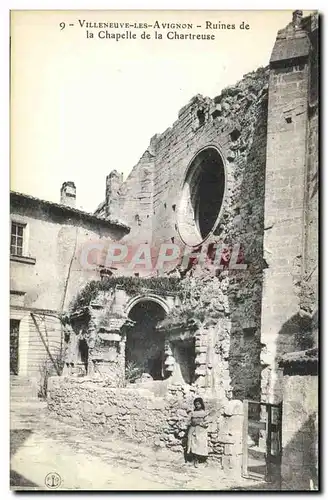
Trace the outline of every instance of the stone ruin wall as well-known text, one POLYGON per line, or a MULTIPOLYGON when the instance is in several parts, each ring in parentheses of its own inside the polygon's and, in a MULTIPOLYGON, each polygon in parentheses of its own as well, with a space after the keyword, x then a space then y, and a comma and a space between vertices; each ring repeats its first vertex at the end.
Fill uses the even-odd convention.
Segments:
POLYGON ((307 167, 307 215, 305 221, 306 231, 305 254, 305 269, 306 279, 303 285, 301 305, 301 309, 303 310, 313 318, 312 324, 313 338, 314 344, 317 345, 318 341, 318 284, 319 280, 318 269, 319 227, 318 215, 319 185, 319 154, 318 156, 319 129, 319 46, 318 34, 313 25, 310 35, 310 39, 312 44, 312 50, 310 54, 310 83, 308 108, 307 167))
MULTIPOLYGON (((156 248, 163 242, 183 244, 179 235, 177 219, 182 187, 189 164, 198 151, 204 147, 214 144, 221 151, 226 170, 226 190, 218 228, 205 244, 215 243, 240 244, 243 249, 248 269, 244 271, 222 271, 217 278, 212 272, 209 301, 214 300, 225 313, 211 328, 217 331, 227 328, 227 339, 223 348, 230 356, 226 379, 230 378, 234 398, 260 398, 260 327, 263 240, 264 194, 266 147, 266 133, 268 86, 268 68, 261 68, 247 75, 234 86, 224 89, 220 95, 212 99, 196 95, 179 113, 178 120, 162 134, 154 136, 148 149, 127 179, 115 193, 119 201, 114 206, 120 211, 112 216, 126 219, 132 226, 131 233, 123 240, 134 245, 140 242, 149 242, 156 248), (137 227, 135 220, 137 214, 139 218, 137 227)), ((199 270, 194 286, 207 295, 202 278, 208 271, 199 270)), ((105 215, 106 202, 99 210, 105 215)), ((225 356, 224 365, 228 365, 228 356, 225 356)), ((218 337, 213 344, 221 344, 218 337)), ((216 345, 215 349, 219 351, 222 346, 216 345)), ((111 197, 106 200, 111 205, 111 197)))
POLYGON ((119 242, 129 244, 150 243, 152 238, 153 204, 153 198, 154 156, 152 147, 153 141, 152 139, 149 146, 137 164, 133 169, 124 183, 121 174, 114 170, 106 177, 106 197, 103 203, 101 203, 96 211, 97 214, 104 217, 111 217, 120 216, 131 229, 128 238, 124 237, 119 242))
MULTIPOLYGON (((161 448, 166 448, 180 453, 184 451, 190 411, 194 397, 199 396, 203 397, 210 416, 209 439, 210 459, 219 462, 224 469, 240 467, 242 448, 242 437, 243 411, 241 401, 232 400, 233 395, 229 373, 229 321, 223 317, 224 308, 213 300, 211 289, 215 284, 212 279, 205 283, 205 301, 207 293, 210 298, 212 311, 215 312, 216 324, 198 328, 193 334, 195 341, 196 380, 191 384, 186 384, 177 375, 177 370, 173 372, 172 376, 162 381, 129 383, 124 380, 124 350, 127 332, 107 333, 110 329, 111 303, 114 307, 116 316, 120 308, 121 324, 126 320, 127 303, 131 303, 131 298, 123 291, 119 291, 117 298, 111 291, 99 293, 90 305, 88 325, 79 319, 74 325, 76 340, 83 337, 89 345, 88 370, 83 373, 68 374, 50 379, 48 387, 48 408, 62 420, 89 428, 95 426, 114 433, 161 448), (218 323, 217 319, 217 308, 222 316, 218 323), (117 342, 112 342, 114 335, 117 342)), ((191 334, 185 331, 175 332, 168 331, 168 341, 183 339, 191 334)), ((166 297, 169 307, 174 307, 174 299, 166 297)), ((79 360, 76 367, 83 370, 83 365, 79 360)), ((227 301, 221 296, 222 303, 227 301)))
MULTIPOLYGON (((314 13, 306 18, 296 17, 288 26, 278 32, 269 67, 247 75, 235 86, 227 89, 213 99, 196 96, 179 112, 178 120, 162 134, 154 136, 146 153, 129 177, 114 194, 119 200, 119 210, 133 222, 141 199, 143 167, 146 156, 149 194, 142 205, 145 209, 143 216, 126 240, 138 243, 138 237, 156 246, 163 242, 181 243, 177 222, 177 213, 187 167, 194 156, 202 148, 212 143, 220 148, 226 167, 227 189, 218 227, 207 243, 214 241, 237 241, 243 245, 249 271, 241 273, 223 272, 217 282, 229 304, 223 304, 227 320, 231 322, 230 341, 230 376, 235 397, 259 397, 260 392, 265 400, 280 401, 282 396, 282 377, 277 370, 277 360, 283 352, 302 349, 307 341, 316 343, 318 324, 318 135, 319 116, 318 105, 318 14, 314 13), (259 373, 262 368, 261 392, 257 389, 259 373), (258 361, 261 348, 261 367, 258 361), (268 85, 271 98, 268 103, 268 85)), ((199 280, 199 287, 203 290, 203 282, 199 280)))
MULTIPOLYGON (((52 378, 49 394, 49 408, 64 420, 86 426, 99 426, 127 437, 182 452, 190 407, 195 395, 202 395, 213 416, 209 432, 210 456, 222 463, 223 467, 235 466, 241 455, 242 417, 241 399, 281 401, 281 388, 276 379, 275 370, 279 328, 294 313, 299 314, 300 309, 311 315, 316 307, 317 219, 317 161, 318 111, 314 92, 309 108, 309 75, 315 64, 312 53, 310 66, 294 59, 289 66, 276 61, 270 68, 262 68, 247 75, 234 86, 223 90, 220 96, 211 99, 196 95, 179 113, 178 120, 162 134, 153 137, 148 149, 125 182, 116 171, 107 177, 106 200, 98 208, 98 214, 126 220, 132 227, 131 232, 121 241, 136 247, 139 243, 148 243, 155 247, 164 242, 183 244, 179 232, 177 217, 183 184, 189 165, 199 150, 212 144, 220 150, 225 165, 226 189, 218 226, 205 243, 241 244, 247 270, 217 270, 208 261, 206 266, 193 266, 181 280, 182 285, 191 284, 195 309, 203 308, 206 316, 193 333, 196 343, 196 384, 188 385, 161 382, 164 393, 160 396, 139 387, 102 387, 87 377, 79 379, 52 378), (308 169, 304 178, 305 160, 308 169), (308 210, 304 213, 304 201, 308 210)), ((287 40, 287 47, 293 47, 293 42, 281 32, 279 40, 287 40)), ((296 29, 297 39, 306 38, 296 29)), ((117 269, 114 274, 125 274, 125 270, 117 269)), ((293 27, 289 35, 292 41, 295 31, 293 27)), ((108 385, 116 385, 115 381, 107 380, 108 385)), ((291 337, 288 323, 287 340, 291 337)))
POLYGON ((282 372, 277 365, 279 359, 284 353, 306 349, 316 343, 318 294, 318 123, 318 20, 315 14, 303 19, 297 27, 291 23, 285 28, 279 31, 270 61, 266 179, 264 254, 268 267, 264 272, 262 308, 262 341, 263 347, 261 358, 263 366, 261 392, 264 400, 277 403, 283 399, 282 372))
MULTIPOLYGON (((154 332, 154 343, 157 344, 156 336, 164 341, 163 361, 166 368, 165 381, 155 381, 156 391, 160 382, 165 393, 167 383, 172 385, 193 387, 195 390, 208 391, 223 401, 232 398, 229 370, 229 322, 224 316, 224 308, 217 299, 213 301, 213 284, 211 280, 203 283, 204 287, 201 302, 203 307, 209 306, 208 315, 210 319, 205 325, 192 326, 184 325, 172 329, 167 327, 154 332), (187 346, 192 339, 194 340, 194 350, 193 359, 186 360, 181 344, 187 346), (186 380, 186 373, 194 362, 194 374, 190 374, 192 380, 186 380), (177 348, 177 342, 181 345, 177 348)), ((78 316, 74 319, 74 312, 70 324, 65 327, 66 347, 68 353, 66 357, 64 375, 105 377, 108 387, 124 387, 129 382, 125 380, 125 369, 126 365, 125 348, 129 333, 129 304, 137 298, 123 290, 117 288, 104 291, 99 291, 88 307, 77 312, 78 316), (80 341, 86 342, 88 349, 88 363, 83 362, 79 350, 80 341)), ((164 298, 149 292, 140 291, 137 300, 157 300, 162 301, 168 316, 180 300, 177 296, 166 294, 164 298)), ((152 341, 146 347, 135 345, 135 351, 140 347, 145 358, 151 354, 152 341)), ((193 300, 199 301, 198 297, 194 295, 193 300)), ((154 383, 149 382, 151 391, 154 383)), ((222 291, 220 298, 224 302, 222 291)))
MULTIPOLYGON (((241 403, 243 399, 281 401, 281 387, 276 379, 277 345, 284 348, 280 328, 287 325, 285 337, 290 340, 295 332, 288 321, 293 314, 300 315, 300 309, 310 316, 315 312, 317 288, 317 158, 318 114, 316 93, 309 94, 314 87, 316 59, 311 52, 310 65, 293 58, 290 64, 281 63, 281 39, 288 49, 293 49, 293 38, 296 31, 297 51, 302 45, 303 34, 290 27, 288 37, 282 31, 278 37, 278 58, 270 68, 262 68, 247 75, 234 86, 223 90, 220 96, 211 99, 196 95, 179 113, 178 120, 162 134, 153 137, 148 149, 125 182, 116 171, 107 177, 106 200, 98 208, 98 214, 126 220, 132 227, 131 233, 120 241, 135 246, 139 243, 148 243, 155 247, 166 241, 182 244, 177 219, 183 183, 190 163, 199 150, 210 145, 217 146, 225 163, 226 189, 218 226, 205 243, 241 243, 246 270, 217 270, 209 260, 205 266, 195 266, 183 275, 180 283, 194 291, 183 306, 205 311, 205 317, 194 330, 197 382, 190 385, 165 380, 155 384, 159 392, 144 389, 136 384, 118 388, 115 369, 112 378, 97 381, 88 377, 51 379, 49 387, 49 407, 60 419, 87 427, 95 426, 125 437, 182 453, 188 422, 188 414, 195 396, 203 396, 212 417, 209 432, 210 457, 228 468, 240 464, 243 414, 241 403)), ((114 275, 125 274, 124 270, 116 269, 114 275)))
MULTIPOLYGON (((172 387, 170 392, 164 397, 155 396, 147 390, 131 388, 122 388, 118 389, 103 387, 93 381, 82 378, 68 379, 54 377, 49 380, 50 395, 48 401, 49 410, 54 412, 59 419, 70 424, 90 428, 96 427, 100 432, 113 434, 117 436, 143 443, 148 443, 154 450, 163 448, 183 454, 186 447, 187 432, 193 400, 195 396, 195 389, 189 388, 184 390, 180 387, 172 387)), ((241 468, 242 441, 243 407, 239 401, 230 401, 223 404, 221 400, 204 397, 206 408, 210 412, 208 433, 209 455, 209 460, 218 463, 224 470, 241 468)))

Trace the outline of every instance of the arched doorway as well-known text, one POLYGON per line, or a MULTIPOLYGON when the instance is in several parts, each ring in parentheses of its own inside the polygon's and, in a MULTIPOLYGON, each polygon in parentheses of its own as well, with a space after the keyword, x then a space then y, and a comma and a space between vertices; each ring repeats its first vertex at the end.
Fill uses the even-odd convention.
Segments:
MULTIPOLYGON (((127 334, 126 342, 125 357, 126 369, 134 373, 136 378, 144 373, 148 374, 153 380, 164 380, 164 338, 163 334, 156 330, 157 324, 164 319, 166 313, 163 307, 153 300, 144 299, 137 302, 132 306, 128 314, 130 319, 135 322, 133 327, 130 328, 127 334)), ((133 381, 133 377, 131 374, 127 376, 133 381)))

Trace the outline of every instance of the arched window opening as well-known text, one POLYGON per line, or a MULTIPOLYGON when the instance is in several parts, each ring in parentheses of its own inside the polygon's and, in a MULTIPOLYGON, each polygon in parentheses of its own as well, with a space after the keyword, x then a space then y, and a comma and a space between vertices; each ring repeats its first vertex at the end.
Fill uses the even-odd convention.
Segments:
POLYGON ((182 239, 187 245, 194 246, 198 245, 204 241, 215 229, 219 221, 219 217, 224 198, 225 186, 225 171, 223 161, 219 152, 215 147, 211 146, 200 151, 193 160, 188 168, 182 191, 182 195, 179 208, 178 217, 178 226, 180 235, 182 239))

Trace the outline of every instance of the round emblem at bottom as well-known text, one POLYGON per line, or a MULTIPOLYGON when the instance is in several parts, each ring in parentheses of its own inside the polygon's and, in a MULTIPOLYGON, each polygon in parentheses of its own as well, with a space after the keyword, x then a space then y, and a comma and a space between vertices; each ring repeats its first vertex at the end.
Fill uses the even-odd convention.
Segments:
POLYGON ((60 487, 61 483, 62 482, 61 477, 58 473, 54 472, 50 472, 52 473, 47 474, 45 478, 45 485, 50 489, 56 489, 60 487))

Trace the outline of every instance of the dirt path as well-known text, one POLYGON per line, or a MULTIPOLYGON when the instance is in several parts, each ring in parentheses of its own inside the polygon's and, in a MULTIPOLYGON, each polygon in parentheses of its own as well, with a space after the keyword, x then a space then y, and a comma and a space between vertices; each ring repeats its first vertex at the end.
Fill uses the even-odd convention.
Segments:
POLYGON ((89 431, 71 426, 53 419, 48 413, 44 403, 12 405, 11 414, 11 488, 16 489, 29 489, 94 490, 110 490, 114 491, 125 490, 200 490, 259 489, 259 483, 235 477, 235 474, 228 475, 219 469, 214 467, 196 469, 184 463, 183 457, 160 449, 156 451, 145 446, 115 438, 109 434, 96 434, 94 430, 89 431))

